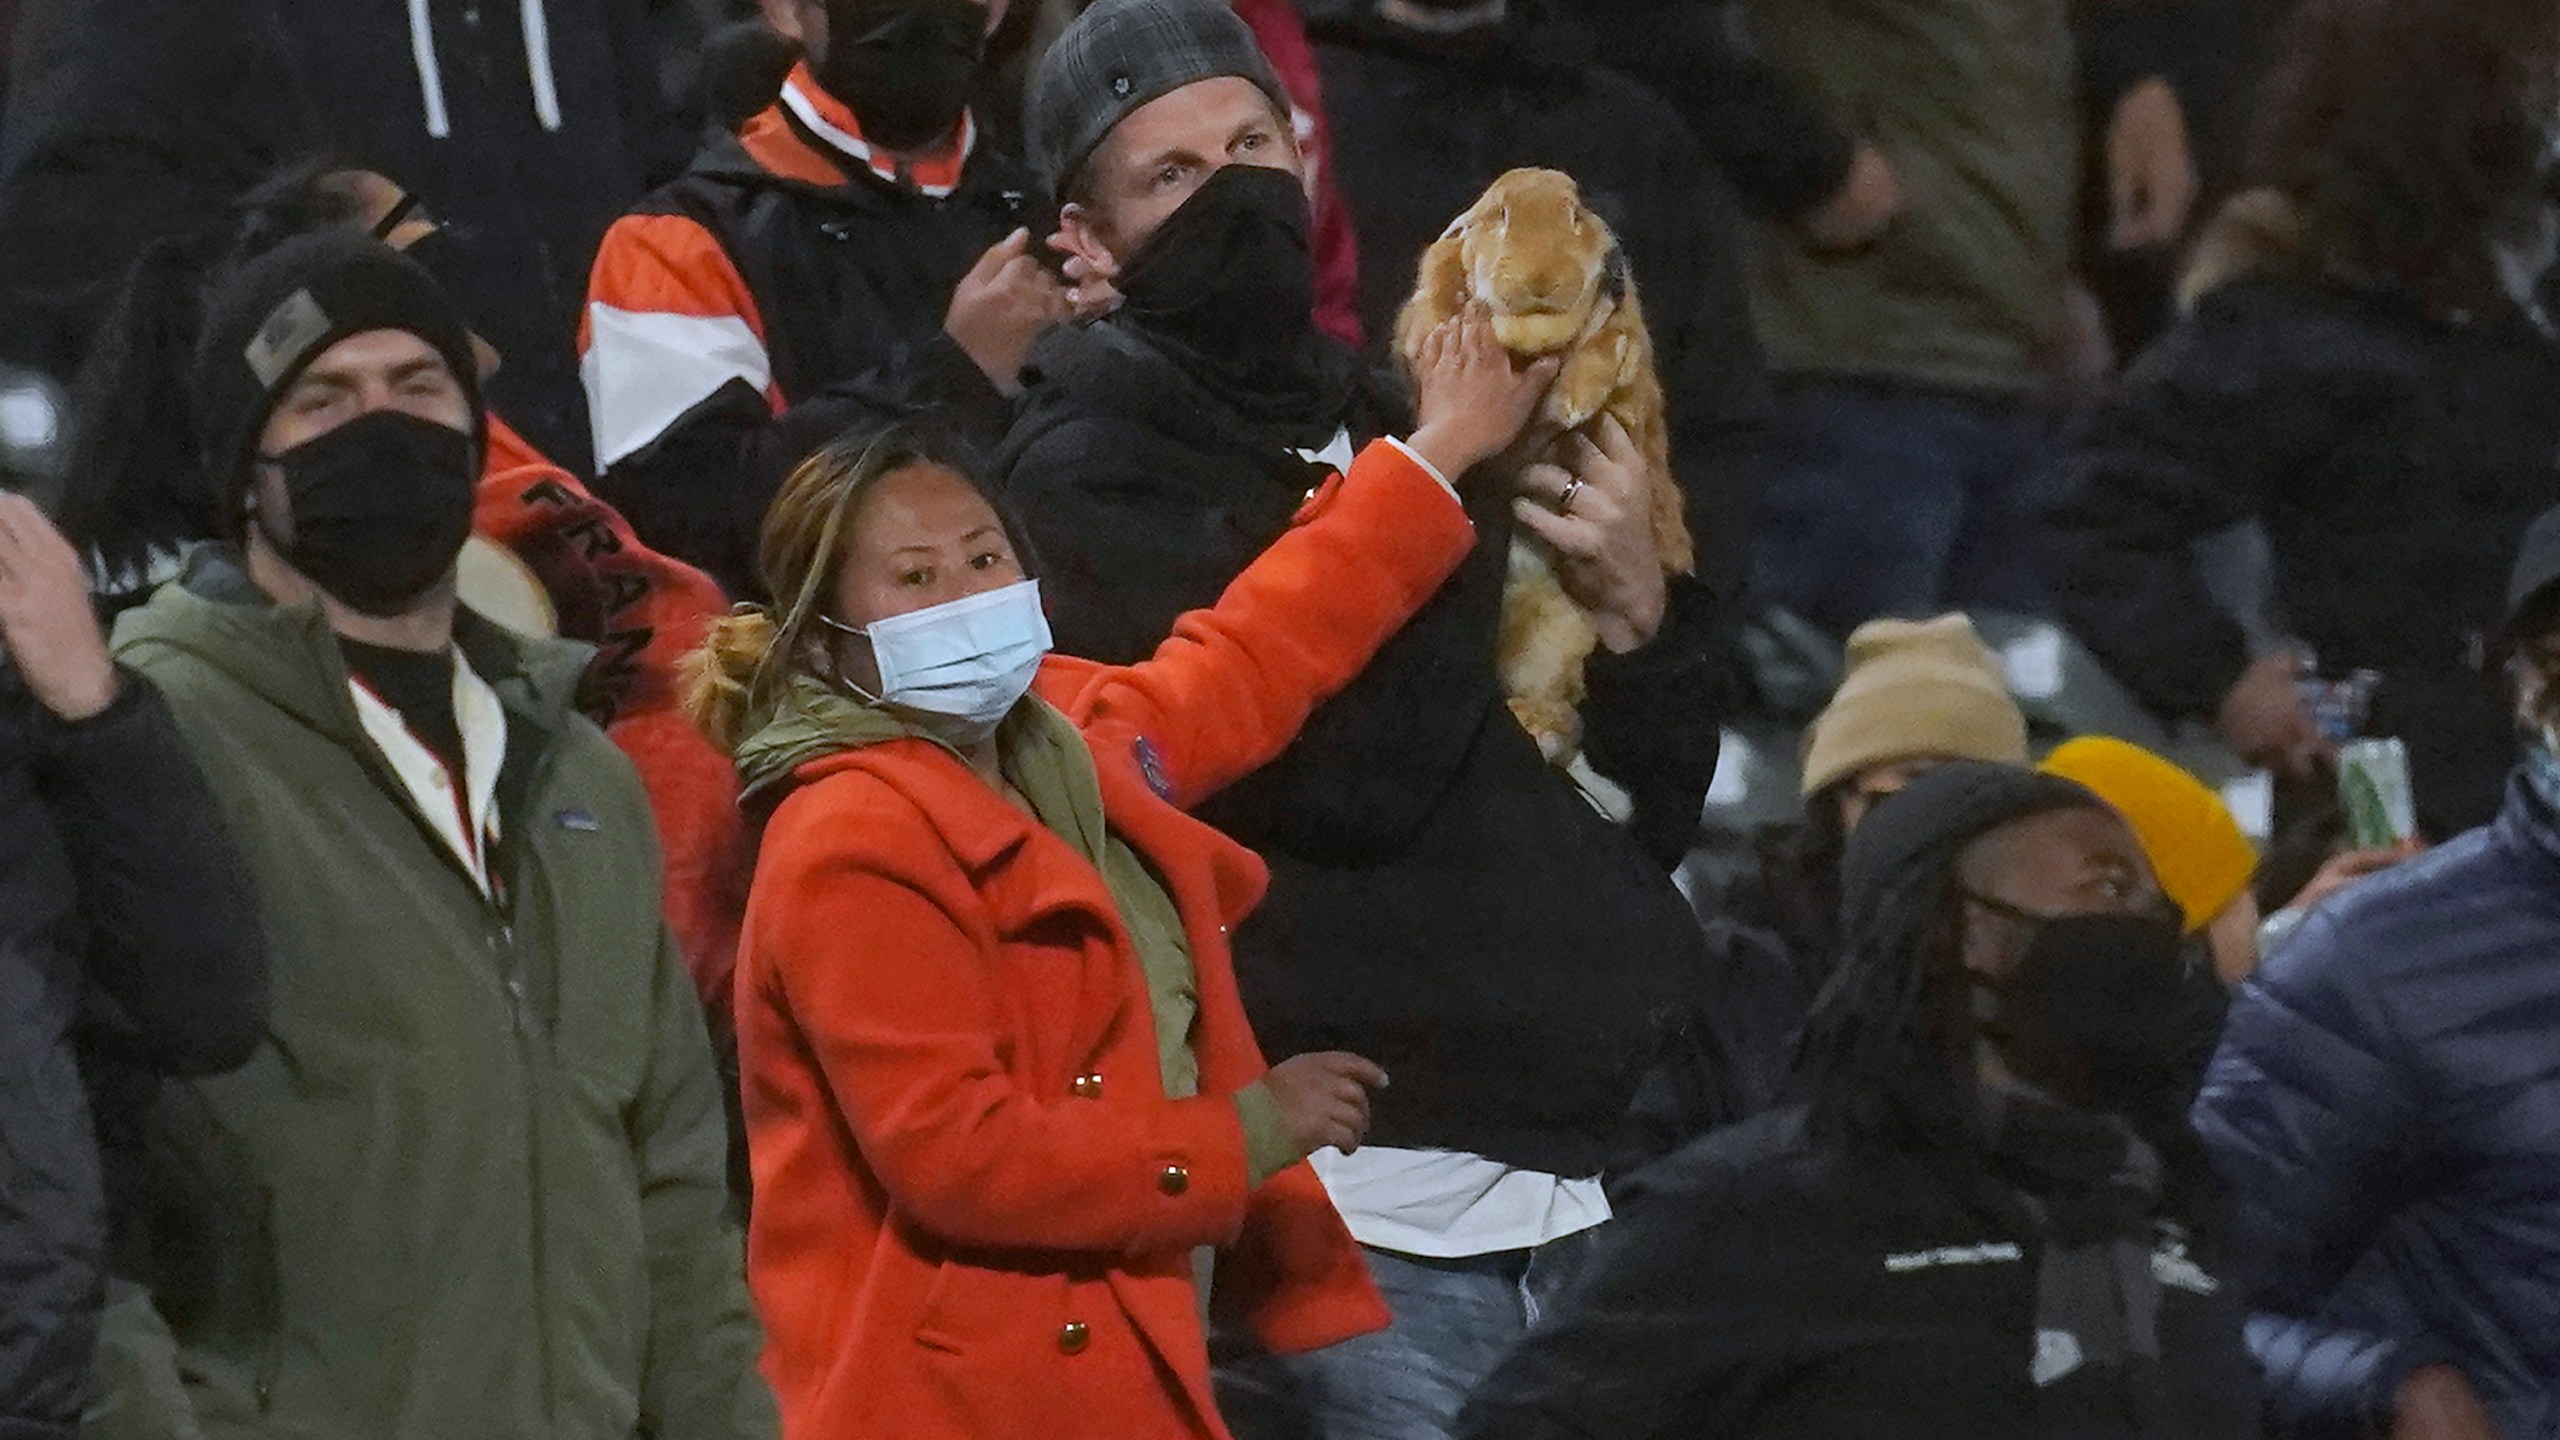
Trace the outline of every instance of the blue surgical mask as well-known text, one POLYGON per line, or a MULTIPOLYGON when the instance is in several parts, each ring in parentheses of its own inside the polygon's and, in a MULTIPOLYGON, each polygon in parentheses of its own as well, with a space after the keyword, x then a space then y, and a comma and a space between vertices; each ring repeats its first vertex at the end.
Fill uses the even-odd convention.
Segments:
POLYGON ((2526 741, 2524 756, 2524 773, 2528 783, 2546 804, 2560 811, 2560 735, 2555 735, 2553 727, 2547 726, 2533 732, 2526 741))
POLYGON ((860 629, 821 615, 822 625, 868 639, 880 677, 880 695, 860 697, 905 713, 954 746, 965 748, 985 742, 1027 693, 1053 642, 1035 580, 1022 582, 877 621, 860 629))

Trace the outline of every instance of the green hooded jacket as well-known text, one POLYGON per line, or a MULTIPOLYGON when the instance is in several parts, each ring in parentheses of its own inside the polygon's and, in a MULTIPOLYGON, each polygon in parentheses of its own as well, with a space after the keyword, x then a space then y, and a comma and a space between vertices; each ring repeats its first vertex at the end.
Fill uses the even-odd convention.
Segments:
POLYGON ((116 652, 164 692, 225 811, 262 892, 275 984, 269 1038, 241 1072, 168 1089, 152 1123, 153 1283, 203 1435, 347 1440, 719 1440, 777 1433, 724 1185, 725 1121, 704 1021, 661 919, 656 835, 638 779, 603 735, 569 708, 584 649, 522 639, 465 613, 456 629, 464 659, 501 697, 509 733, 497 794, 510 904, 494 906, 433 833, 360 725, 337 643, 314 605, 274 606, 250 586, 232 557, 213 552, 118 626, 116 652))

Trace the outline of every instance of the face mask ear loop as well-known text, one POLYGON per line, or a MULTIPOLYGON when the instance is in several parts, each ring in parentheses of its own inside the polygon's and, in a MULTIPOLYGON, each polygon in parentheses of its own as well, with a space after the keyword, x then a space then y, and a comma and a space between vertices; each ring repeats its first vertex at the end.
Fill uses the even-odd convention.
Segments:
MULTIPOLYGON (((863 703, 874 705, 885 705, 885 696, 872 694, 839 670, 829 678, 833 683, 863 703)), ((822 613, 812 617, 821 626, 839 633, 870 640, 866 631, 846 624, 822 613)))
POLYGON ((249 485, 242 494, 240 505, 244 536, 251 531, 262 537, 270 548, 281 556, 285 548, 269 523, 258 497, 258 478, 253 466, 249 485))
POLYGON ((822 526, 810 568, 789 608, 778 618, 776 638, 759 666, 751 691, 751 701, 760 709, 766 704, 804 634, 822 588, 832 578, 840 535, 852 507, 875 474, 880 442, 875 440, 855 461, 851 469, 852 478, 822 526))

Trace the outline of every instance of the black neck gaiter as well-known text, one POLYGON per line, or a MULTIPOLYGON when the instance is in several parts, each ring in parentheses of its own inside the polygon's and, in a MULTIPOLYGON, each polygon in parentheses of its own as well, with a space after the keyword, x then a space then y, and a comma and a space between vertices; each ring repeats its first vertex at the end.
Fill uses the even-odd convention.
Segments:
POLYGON ((1217 172, 1137 250, 1116 279, 1125 300, 1116 321, 1166 352, 1216 397, 1250 420, 1300 425, 1340 410, 1343 387, 1325 364, 1313 317, 1314 289, 1310 215, 1305 191, 1286 170, 1232 163, 1217 172))

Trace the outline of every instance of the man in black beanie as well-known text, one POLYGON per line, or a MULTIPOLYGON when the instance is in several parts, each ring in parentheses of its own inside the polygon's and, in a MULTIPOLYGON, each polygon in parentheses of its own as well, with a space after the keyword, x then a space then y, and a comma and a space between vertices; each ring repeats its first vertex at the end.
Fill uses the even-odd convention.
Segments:
POLYGON ((2140 1437, 2144 1440, 2238 1440, 2259 1435, 2255 1388, 2236 1301, 2216 1276, 2211 1196, 2175 1108, 2194 1083, 2197 971, 2131 828, 2084 788, 2021 768, 1957 761, 1884 801, 1853 835, 1843 868, 1843 959, 1809 1023, 1802 1062, 1809 1101, 1701 1140, 1639 1175, 1622 1197, 1626 1212, 1578 1285, 1475 1397, 1459 1433, 1468 1440, 1685 1435, 1829 1437, 2140 1437))
MULTIPOLYGON (((1467 489, 1480 542, 1466 566, 1276 763, 1203 809, 1271 863, 1270 897, 1236 937, 1238 980, 1259 1038, 1281 1054, 1314 1041, 1375 1056, 1396 1077, 1359 1152, 1313 1157, 1397 1316, 1391 1330, 1303 1356, 1226 1356, 1221 1395, 1241 1436, 1439 1437, 1472 1387, 1566 1278, 1610 1213, 1600 1178, 1638 1084, 1686 1018, 1710 1010, 1701 935, 1666 874, 1693 838, 1723 709, 1712 589, 1663 579, 1632 466, 1594 452, 1529 493, 1498 482, 1467 489), (1508 540, 1516 525, 1557 534, 1601 636, 1584 713, 1591 767, 1633 797, 1633 824, 1611 824, 1507 714, 1494 662, 1508 540)), ((1061 205, 1065 243, 1125 301, 1102 322, 1053 332, 1032 350, 1032 383, 999 462, 1003 487, 1038 552, 1060 650, 1117 663, 1151 654, 1183 611, 1209 603, 1326 488, 1357 447, 1402 430, 1402 401, 1313 325, 1309 206, 1281 86, 1242 21, 1216 0, 1099 0, 1048 50, 1031 89, 1027 147, 1061 205)), ((1686 1093, 1731 1094, 1717 1076, 1686 1093)))
POLYGON ((272 953, 274 1013, 265 1042, 239 1074, 170 1090, 152 1130, 156 1212, 148 1275, 177 1346, 169 1372, 119 1404, 181 1394, 193 1416, 168 1417, 168 1433, 615 1440, 638 1434, 766 1438, 776 1427, 726 1205, 724 1112, 701 1012, 662 923, 654 826, 630 764, 570 705, 585 649, 516 636, 456 606, 454 565, 469 528, 484 431, 467 325, 424 270, 369 238, 329 231, 290 239, 229 276, 210 300, 194 375, 194 411, 231 545, 205 546, 183 575, 117 626, 117 654, 163 692, 234 829, 259 890, 272 953))

